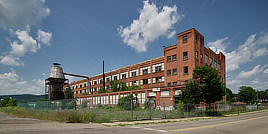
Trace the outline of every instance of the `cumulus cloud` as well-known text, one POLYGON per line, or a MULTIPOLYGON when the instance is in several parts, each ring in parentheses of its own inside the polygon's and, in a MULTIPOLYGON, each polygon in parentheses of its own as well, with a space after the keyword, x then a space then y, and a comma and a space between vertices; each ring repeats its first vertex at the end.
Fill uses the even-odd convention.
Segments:
POLYGON ((18 39, 10 43, 11 49, 11 51, 6 54, 2 56, 0 56, 0 63, 5 65, 16 66, 21 66, 25 64, 19 59, 22 57, 27 53, 36 53, 41 47, 41 43, 46 44, 50 44, 51 36, 52 38, 52 33, 46 32, 43 31, 39 29, 37 33, 38 36, 37 39, 33 39, 35 38, 30 35, 30 30, 31 30, 29 25, 27 25, 25 29, 26 30, 16 30, 14 33, 13 30, 10 30, 10 33, 16 37, 18 39))
POLYGON ((268 69, 267 69, 263 71, 265 72, 264 73, 268 74, 268 69))
POLYGON ((146 52, 148 47, 148 42, 152 42, 161 36, 165 36, 168 38, 170 38, 174 36, 176 32, 174 29, 174 25, 182 19, 184 15, 179 13, 178 13, 176 4, 172 7, 167 6, 163 6, 162 8, 157 7, 156 4, 152 3, 150 4, 148 0, 143 2, 143 9, 140 10, 140 14, 138 19, 134 20, 133 21, 129 26, 125 27, 121 26, 117 29, 124 43, 131 47, 138 52, 146 52))
POLYGON ((222 39, 219 39, 214 42, 209 42, 207 46, 216 52, 218 52, 220 51, 225 54, 226 58, 227 70, 229 72, 238 69, 240 65, 253 61, 257 58, 268 54, 268 48, 264 45, 267 45, 268 43, 268 32, 262 32, 262 34, 258 37, 257 38, 257 34, 253 34, 248 37, 244 44, 241 45, 236 49, 230 52, 226 52, 226 47, 231 43, 227 42, 228 38, 226 37, 222 39))
POLYGON ((225 41, 229 39, 226 37, 225 38, 216 40, 215 42, 209 42, 207 45, 208 47, 216 53, 223 52, 221 53, 225 53, 226 46, 230 44, 229 43, 225 41))
POLYGON ((44 92, 44 83, 43 85, 39 84, 42 83, 41 80, 37 80, 36 82, 29 82, 24 80, 17 74, 15 70, 11 68, 11 71, 6 73, 0 74, 0 94, 2 95, 19 94, 30 94, 28 93, 35 94, 43 94, 44 92))
POLYGON ((241 71, 241 72, 238 76, 238 78, 246 78, 251 77, 255 75, 261 71, 260 65, 255 66, 252 70, 251 70, 247 72, 245 71, 241 71))
POLYGON ((0 3, 0 27, 4 29, 13 28, 19 28, 24 27, 27 25, 39 25, 45 17, 46 18, 50 13, 50 9, 46 7, 45 8, 44 2, 45 4, 45 0, 1 0, 0 3))
POLYGON ((234 85, 242 82, 242 80, 230 80, 232 81, 227 81, 227 84, 230 85, 234 85))
POLYGON ((38 29, 37 36, 38 34, 37 40, 44 44, 49 45, 50 45, 50 41, 52 37, 52 33, 41 31, 43 30, 38 29))

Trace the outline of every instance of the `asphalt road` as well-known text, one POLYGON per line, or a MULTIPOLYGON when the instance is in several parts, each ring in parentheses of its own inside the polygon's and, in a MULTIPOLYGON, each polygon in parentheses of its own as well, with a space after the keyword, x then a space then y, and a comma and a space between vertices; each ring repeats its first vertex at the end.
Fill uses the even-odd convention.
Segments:
POLYGON ((94 124, 85 124, 75 123, 77 124, 69 123, 53 123, 45 122, 37 120, 30 119, 16 118, 7 118, 0 112, 0 134, 17 134, 15 133, 24 134, 36 134, 34 133, 43 134, 81 134, 85 133, 104 134, 112 133, 133 134, 141 134, 145 133, 147 134, 154 133, 152 134, 161 133, 196 134, 268 134, 268 111, 265 112, 262 112, 251 114, 229 117, 218 118, 214 119, 194 121, 188 122, 162 123, 158 124, 140 125, 135 126, 113 127, 108 127, 93 123, 94 124), (1 116, 6 118, 1 118, 1 116))

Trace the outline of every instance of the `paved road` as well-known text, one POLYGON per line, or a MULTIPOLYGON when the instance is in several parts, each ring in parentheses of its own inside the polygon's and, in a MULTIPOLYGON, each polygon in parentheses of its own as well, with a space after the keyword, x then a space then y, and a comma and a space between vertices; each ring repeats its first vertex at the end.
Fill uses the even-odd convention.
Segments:
POLYGON ((16 118, 3 118, 6 116, 1 113, 0 112, 0 134, 10 134, 18 133, 23 134, 36 134, 34 133, 43 134, 69 134, 76 133, 74 134, 93 133, 101 134, 116 133, 120 133, 124 134, 128 133, 133 134, 141 134, 146 133, 150 134, 163 133, 194 134, 268 134, 268 112, 262 112, 258 113, 229 117, 219 118, 207 120, 203 120, 187 122, 182 122, 168 123, 145 125, 130 126, 120 127, 109 127, 103 126, 99 124, 85 124, 57 123, 50 123, 37 120, 16 118), (1 114, 3 115, 1 120, 1 114))

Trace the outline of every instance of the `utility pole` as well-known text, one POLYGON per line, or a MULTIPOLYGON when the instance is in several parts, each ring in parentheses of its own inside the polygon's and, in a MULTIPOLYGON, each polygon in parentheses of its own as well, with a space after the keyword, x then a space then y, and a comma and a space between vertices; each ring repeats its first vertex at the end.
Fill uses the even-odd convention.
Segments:
POLYGON ((105 90, 105 78, 104 65, 104 60, 103 62, 103 87, 105 90))
POLYGON ((258 109, 258 88, 257 90, 257 111, 258 109))

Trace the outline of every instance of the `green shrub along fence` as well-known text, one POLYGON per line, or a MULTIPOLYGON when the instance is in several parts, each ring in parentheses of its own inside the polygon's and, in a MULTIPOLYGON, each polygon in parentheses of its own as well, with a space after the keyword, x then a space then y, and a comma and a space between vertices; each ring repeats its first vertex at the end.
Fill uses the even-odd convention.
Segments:
POLYGON ((226 114, 239 114, 243 112, 252 111, 257 110, 268 109, 268 105, 259 105, 233 104, 226 104, 214 103, 209 106, 208 104, 186 104, 178 103, 174 104, 145 102, 144 104, 131 103, 130 101, 126 102, 121 102, 116 105, 103 105, 99 104, 95 105, 91 105, 85 102, 77 103, 77 101, 73 99, 68 100, 46 101, 39 102, 19 103, 17 106, 32 110, 37 110, 72 111, 76 110, 76 112, 82 112, 80 113, 87 112, 94 113, 98 117, 103 117, 100 122, 117 121, 128 121, 137 120, 160 119, 164 119, 181 118, 203 116, 220 116, 226 114))

